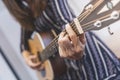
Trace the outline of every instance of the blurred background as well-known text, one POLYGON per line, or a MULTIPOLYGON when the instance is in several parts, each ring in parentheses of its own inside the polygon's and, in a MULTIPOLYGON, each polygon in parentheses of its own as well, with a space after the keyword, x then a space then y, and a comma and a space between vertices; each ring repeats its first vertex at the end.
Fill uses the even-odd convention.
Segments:
MULTIPOLYGON (((34 70, 30 69, 25 63, 20 52, 20 36, 21 32, 20 30, 20 26, 8 12, 3 3, 2 4, 2 0, 0 0, 0 80, 39 80, 34 70)), ((118 41, 115 43, 119 43, 120 45, 119 40, 120 42, 120 37, 119 35, 117 39, 113 38, 113 36, 109 36, 109 34, 106 28, 105 29, 95 32, 102 37, 100 38, 102 39, 106 39, 103 41, 107 42, 112 39, 116 40, 118 41), (106 33, 106 35, 102 35, 101 32, 104 33, 106 33)), ((89 0, 84 0, 83 2, 80 0, 78 4, 77 2, 79 0, 73 0, 76 2, 71 4, 74 6, 75 6, 79 7, 76 9, 79 10, 79 11, 74 13, 77 15, 78 15, 80 11, 80 10, 82 11, 83 8, 85 4, 89 2, 89 0), (79 4, 80 2, 81 4, 80 6, 79 4)), ((111 27, 112 29, 115 33, 116 34, 120 34, 119 28, 120 30, 119 23, 119 22, 116 23, 111 25, 117 26, 115 27, 111 27)), ((109 43, 108 45, 116 46, 116 44, 114 44, 109 43)), ((119 48, 117 48, 117 50, 116 49, 115 47, 115 51, 118 51, 119 51, 119 48)), ((72 0, 69 0, 70 4, 72 0)), ((114 52, 114 49, 113 50, 114 52)))
POLYGON ((5 6, 3 5, 2 0, 0 0, 0 80, 38 80, 36 75, 35 71, 29 68, 25 63, 20 52, 20 36, 21 32, 20 30, 20 26, 13 18, 8 12, 5 6))

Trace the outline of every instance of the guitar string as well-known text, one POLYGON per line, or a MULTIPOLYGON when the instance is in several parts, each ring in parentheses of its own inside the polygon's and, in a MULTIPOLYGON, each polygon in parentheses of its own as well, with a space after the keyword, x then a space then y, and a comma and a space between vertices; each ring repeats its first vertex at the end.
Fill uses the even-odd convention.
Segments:
MULTIPOLYGON (((85 11, 84 13, 80 15, 78 19, 80 22, 85 19, 85 17, 87 17, 90 14, 90 12, 92 12, 97 6, 100 5, 100 2, 99 1, 94 5, 95 7, 91 10, 89 9, 85 11), (89 11, 91 11, 89 12, 89 11), (84 16, 86 16, 84 17, 84 16), (80 20, 81 19, 81 20, 80 20)), ((45 50, 42 51, 42 53, 44 53, 46 55, 45 53, 49 51, 45 51, 48 50, 48 48, 51 48, 53 46, 57 47, 58 44, 57 45, 58 37, 59 37, 59 35, 54 40, 52 40, 52 42, 46 47, 45 50)), ((75 30, 76 28, 74 22, 71 22, 70 24, 74 31, 75 30, 76 32, 77 30, 75 30)), ((101 4, 103 0, 101 0, 101 4)), ((66 32, 65 30, 62 30, 66 32)), ((52 55, 52 54, 51 55, 52 55)))
MULTIPOLYGON (((53 40, 50 45, 47 46, 46 49, 51 47, 52 44, 52 46, 55 45, 56 48, 58 46, 54 44, 57 44, 57 41, 59 40, 57 40, 59 36, 59 35, 54 39, 53 40)), ((98 19, 92 21, 88 23, 83 25, 82 27, 85 28, 83 26, 89 25, 89 24, 98 20, 109 16, 111 14, 107 15, 98 19)), ((72 27, 74 28, 72 29, 76 29, 75 25, 72 21, 71 26, 72 27)), ((88 14, 86 12, 82 14, 80 15, 83 15, 78 18, 80 20, 85 14, 85 13, 88 14)), ((119 12, 120 12, 120 11, 119 10, 119 12)), ((43 50, 43 52, 44 52, 44 51, 43 50)))
POLYGON ((84 15, 86 16, 82 18, 82 17, 77 18, 80 19, 81 19, 80 22, 84 20, 88 15, 100 5, 104 0, 101 0, 97 2, 96 3, 92 9, 88 9, 91 11, 86 15, 84 15))
MULTIPOLYGON (((111 14, 107 15, 105 16, 107 17, 111 14)), ((103 17, 99 19, 105 18, 106 17, 103 17)), ((56 44, 57 40, 56 39, 55 44, 56 44)), ((118 12, 120 13, 120 9, 118 12)), ((55 38, 57 39, 59 37, 55 38)), ((56 45, 54 46, 57 47, 56 45)), ((99 20, 98 18, 97 20, 99 20)))
MULTIPOLYGON (((82 26, 84 30, 84 26, 87 26, 92 23, 96 22, 96 21, 105 19, 109 17, 110 17, 111 14, 108 14, 108 15, 101 17, 97 19, 91 21, 83 25, 82 26)), ((73 23, 70 25, 74 27, 73 28, 77 33, 77 30, 75 30, 76 28, 74 23, 73 23)), ((119 12, 120 14, 120 10, 116 10, 119 12)), ((81 17, 77 19, 81 20, 80 19, 81 17)), ((56 39, 56 41, 57 41, 57 40, 56 39)))
MULTIPOLYGON (((93 22, 98 20, 103 19, 106 17, 111 16, 109 15, 111 14, 107 15, 98 19, 95 20, 90 22, 88 25, 93 22)), ((54 44, 57 44, 57 41, 58 37, 53 41, 55 41, 54 44)), ((120 13, 120 9, 118 12, 120 13)), ((57 45, 54 46, 57 47, 57 45)), ((84 24, 84 26, 85 26, 85 25, 84 24)), ((84 27, 83 26, 83 28, 84 28, 84 27)))
MULTIPOLYGON (((46 56, 46 53, 48 55, 47 53, 48 51, 46 51, 53 47, 53 46, 57 47, 57 41, 58 41, 59 35, 56 38, 53 39, 52 42, 42 51, 42 54, 45 54, 43 55, 45 57, 46 56)), ((89 12, 87 11, 84 14, 81 15, 83 16, 89 12)), ((73 23, 71 25, 73 27, 73 23)), ((66 32, 65 30, 62 30, 66 32)), ((53 50, 52 50, 53 51, 53 50)), ((50 51, 49 52, 50 52, 50 51)), ((53 52, 52 52, 53 53, 53 52)), ((50 54, 49 55, 50 55, 50 54)), ((51 54, 52 55, 52 54, 51 54)), ((48 57, 49 57, 49 56, 48 57)), ((45 59, 45 58, 44 58, 45 59)), ((44 61, 44 60, 43 61, 44 61)))
MULTIPOLYGON (((81 14, 79 18, 78 17, 79 21, 82 21, 79 19, 83 19, 85 17, 83 16, 87 17, 85 15, 91 12, 88 11, 90 10, 86 10, 83 14, 81 14)), ((94 7, 97 8, 95 7, 98 6, 99 3, 94 4, 97 5, 94 7)), ((72 22, 71 26, 75 26, 74 25, 72 22), (73 25, 72 25, 72 24, 73 24, 73 25)), ((104 0, 102 0, 102 1, 103 1, 104 0)), ((92 11, 92 10, 91 9, 91 11, 92 11)))
MULTIPOLYGON (((95 22, 99 20, 102 20, 106 18, 111 16, 111 14, 109 14, 107 15, 102 17, 91 21, 86 23, 87 24, 83 24, 82 26, 84 30, 84 25, 86 29, 87 28, 89 27, 86 27, 86 26, 95 22)), ((120 2, 117 2, 119 3, 115 6, 114 6, 113 10, 114 8, 117 12, 118 10, 119 15, 120 14, 120 10, 117 9, 117 7, 119 7, 120 2)), ((111 10, 112 10, 112 9, 111 8, 111 10)), ((94 28, 94 27, 93 26, 93 28, 94 28)), ((91 29, 92 29, 92 28, 91 27, 91 29)))

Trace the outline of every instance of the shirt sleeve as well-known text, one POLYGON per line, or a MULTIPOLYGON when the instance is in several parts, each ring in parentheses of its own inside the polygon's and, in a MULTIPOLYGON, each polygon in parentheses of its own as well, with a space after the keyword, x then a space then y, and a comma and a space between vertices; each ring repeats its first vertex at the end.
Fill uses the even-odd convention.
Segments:
POLYGON ((67 1, 68 0, 48 0, 48 3, 46 8, 43 12, 41 16, 37 18, 35 22, 37 32, 38 31, 50 30, 52 28, 56 30, 62 31, 60 30, 62 30, 62 26, 66 24, 67 23, 71 22, 75 16, 67 1))

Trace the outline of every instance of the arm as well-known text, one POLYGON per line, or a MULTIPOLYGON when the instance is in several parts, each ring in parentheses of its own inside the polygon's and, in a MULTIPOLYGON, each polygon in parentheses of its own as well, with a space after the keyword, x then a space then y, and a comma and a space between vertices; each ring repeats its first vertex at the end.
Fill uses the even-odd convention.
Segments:
POLYGON ((69 22, 71 22, 75 16, 72 11, 68 5, 67 0, 49 0, 48 3, 47 7, 46 7, 45 11, 43 11, 42 15, 36 19, 35 23, 36 25, 37 30, 39 31, 50 30, 52 28, 56 30, 56 32, 61 32, 63 28, 62 26, 69 22))

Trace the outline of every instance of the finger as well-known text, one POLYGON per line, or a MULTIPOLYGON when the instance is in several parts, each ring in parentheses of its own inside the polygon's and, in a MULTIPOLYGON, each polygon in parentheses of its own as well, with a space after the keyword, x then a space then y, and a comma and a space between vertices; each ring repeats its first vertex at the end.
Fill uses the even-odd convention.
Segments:
POLYGON ((70 44, 71 41, 70 40, 68 34, 65 34, 64 37, 61 37, 61 35, 58 41, 59 46, 64 47, 65 47, 70 44))
POLYGON ((31 68, 36 69, 40 67, 41 65, 41 63, 40 62, 34 63, 34 62, 30 60, 29 59, 28 64, 31 68))
POLYGON ((65 34, 64 38, 62 38, 59 42, 59 53, 61 57, 66 57, 67 56, 66 52, 70 47, 69 48, 70 44, 70 41, 67 34, 66 36, 65 34))
POLYGON ((63 48, 59 47, 59 53, 62 58, 66 58, 73 55, 72 51, 73 53, 73 45, 71 48, 71 45, 67 45, 67 46, 63 48))
POLYGON ((76 46, 80 47, 83 51, 85 47, 85 42, 79 41, 79 45, 76 46))
POLYGON ((36 70, 39 70, 40 71, 45 69, 45 65, 43 64, 36 70))
POLYGON ((23 57, 26 59, 29 57, 30 53, 29 51, 25 50, 22 52, 23 57))
POLYGON ((80 52, 73 55, 72 54, 72 58, 77 60, 82 58, 83 56, 83 51, 80 52))
POLYGON ((83 45, 84 43, 85 45, 86 39, 85 38, 85 34, 81 34, 79 35, 79 39, 83 45))
POLYGON ((73 30, 69 24, 66 25, 66 30, 69 36, 71 41, 73 42, 74 46, 76 46, 77 42, 77 36, 75 32, 73 30))
POLYGON ((73 59, 77 60, 82 58, 83 54, 83 51, 82 51, 78 53, 76 53, 72 54, 74 53, 68 54, 70 55, 66 57, 69 59, 73 59))
POLYGON ((59 46, 59 53, 60 57, 62 57, 63 58, 67 56, 64 52, 65 52, 64 48, 63 48, 59 46))
POLYGON ((64 31, 63 30, 60 34, 58 39, 62 39, 65 35, 67 33, 64 31))
POLYGON ((74 59, 80 59, 82 57, 84 50, 84 44, 83 44, 79 41, 78 45, 72 49, 71 50, 69 53, 69 56, 74 59))

